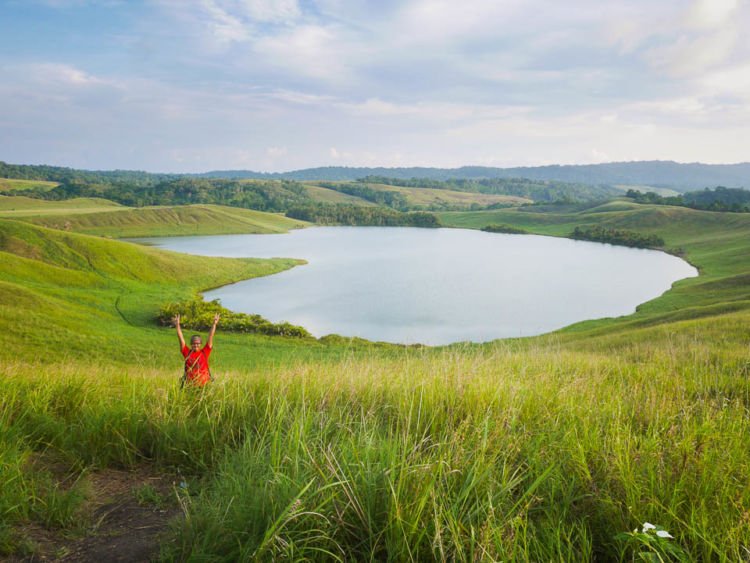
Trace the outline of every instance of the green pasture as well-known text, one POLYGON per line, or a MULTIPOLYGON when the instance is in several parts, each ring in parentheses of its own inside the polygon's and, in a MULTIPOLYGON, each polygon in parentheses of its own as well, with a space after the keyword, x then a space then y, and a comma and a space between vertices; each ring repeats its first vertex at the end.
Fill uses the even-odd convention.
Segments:
POLYGON ((7 192, 11 192, 19 190, 37 189, 47 191, 49 191, 60 184, 57 182, 34 180, 12 179, 6 178, 0 178, 0 193, 7 192))
POLYGON ((486 206, 494 204, 510 205, 520 205, 526 203, 532 203, 531 199, 510 195, 481 193, 429 188, 412 188, 382 184, 372 184, 368 183, 367 186, 375 190, 397 192, 404 196, 410 205, 427 207, 443 205, 468 208, 474 204, 482 206, 486 206))
MULTIPOLYGON (((532 200, 522 197, 498 194, 489 194, 442 189, 405 187, 386 184, 363 183, 362 186, 375 191, 397 193, 403 196, 408 206, 415 208, 469 208, 473 205, 484 207, 495 204, 511 206, 532 203, 532 200)), ((313 184, 306 184, 306 188, 311 196, 317 200, 332 203, 347 203, 359 205, 375 205, 362 198, 340 192, 326 187, 313 184)), ((332 182, 329 184, 351 184, 351 182, 332 182)))
POLYGON ((25 531, 32 524, 71 535, 87 520, 87 473, 103 467, 134 467, 145 463, 185 476, 186 487, 175 491, 185 515, 162 546, 164 560, 227 561, 247 560, 538 561, 742 561, 750 555, 750 382, 750 215, 706 212, 617 201, 597 206, 535 206, 511 210, 440 214, 445 225, 473 228, 502 223, 545 235, 565 236, 577 226, 597 225, 658 235, 700 269, 701 277, 685 280, 629 317, 590 321, 541 337, 433 349, 364 344, 339 338, 327 341, 219 333, 211 365, 218 380, 204 392, 179 392, 180 360, 174 329, 154 324, 159 305, 216 286, 301 265, 293 260, 222 259, 187 256, 13 220, 0 220, 0 323, 12 354, 3 366, 0 403, 0 552, 32 555, 40 549, 25 531), (44 467, 29 462, 42 453, 67 467, 78 485, 63 488, 44 467), (642 531, 644 521, 663 527, 673 539, 642 531))
POLYGON ((304 187, 308 195, 316 202, 331 204, 348 204, 364 206, 374 206, 375 204, 358 197, 343 193, 321 186, 310 184, 305 184, 304 187))
POLYGON ((107 200, 93 199, 76 199, 60 201, 46 201, 14 197, 0 198, 0 217, 17 218, 45 227, 114 238, 161 236, 232 234, 247 233, 260 234, 283 233, 296 228, 304 227, 308 223, 288 218, 283 215, 239 208, 213 205, 163 206, 156 207, 128 208, 107 200))
POLYGON ((39 215, 56 215, 60 216, 87 213, 97 213, 124 209, 121 205, 107 200, 95 198, 77 198, 59 201, 53 201, 30 198, 23 196, 0 195, 0 217, 13 218, 33 217, 39 215))

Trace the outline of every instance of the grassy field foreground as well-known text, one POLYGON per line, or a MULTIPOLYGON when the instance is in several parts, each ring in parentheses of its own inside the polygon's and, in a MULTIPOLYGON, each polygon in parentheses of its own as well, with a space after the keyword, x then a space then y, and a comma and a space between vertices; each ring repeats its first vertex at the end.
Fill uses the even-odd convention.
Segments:
POLYGON ((332 362, 304 363, 251 373, 229 371, 207 392, 179 392, 173 373, 157 370, 72 364, 43 367, 21 362, 4 366, 5 377, 15 383, 0 388, 3 468, 0 512, 10 521, 36 518, 60 527, 75 520, 85 479, 77 490, 56 488, 43 473, 29 472, 25 462, 34 451, 53 453, 72 468, 133 466, 146 461, 191 476, 178 494, 187 516, 164 547, 165 559, 244 560, 281 558, 323 560, 631 560, 646 552, 680 560, 744 560, 750 547, 750 459, 747 452, 750 397, 748 357, 735 347, 718 349, 710 344, 714 335, 741 330, 750 318, 736 313, 715 321, 688 321, 676 331, 659 327, 616 354, 598 354, 559 346, 527 347, 505 342, 481 349, 410 352, 393 359, 360 355, 332 362), (645 521, 664 527, 674 539, 639 533, 645 521))

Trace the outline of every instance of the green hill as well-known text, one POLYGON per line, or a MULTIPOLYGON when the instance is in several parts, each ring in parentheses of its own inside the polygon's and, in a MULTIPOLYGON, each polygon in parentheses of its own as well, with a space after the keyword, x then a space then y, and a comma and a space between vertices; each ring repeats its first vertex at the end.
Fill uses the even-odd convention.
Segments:
POLYGON ((0 220, 0 282, 0 320, 8 338, 24 344, 13 353, 15 358, 42 358, 53 348, 63 349, 68 356, 108 358, 113 361, 131 357, 134 346, 149 353, 162 348, 162 331, 157 330, 154 321, 160 305, 173 300, 188 298, 200 290, 260 275, 267 275, 293 266, 299 262, 292 259, 229 259, 197 257, 157 250, 127 243, 47 229, 16 221, 0 220))
POLYGON ((30 180, 6 178, 0 177, 0 193, 10 193, 17 190, 39 189, 42 190, 50 190, 60 184, 58 182, 39 180, 30 180))
POLYGON ((76 198, 59 201, 52 201, 36 199, 23 196, 7 196, 0 196, 0 217, 15 218, 37 215, 71 214, 103 212, 124 209, 120 204, 99 198, 76 198))
POLYGON ((19 198, 0 198, 0 217, 18 218, 41 226, 83 233, 120 238, 126 237, 252 233, 259 234, 287 232, 291 229, 305 227, 307 223, 276 214, 244 209, 212 205, 201 205, 131 208, 125 208, 112 202, 96 198, 55 201, 45 201, 19 198), (9 200, 23 200, 18 202, 9 200))

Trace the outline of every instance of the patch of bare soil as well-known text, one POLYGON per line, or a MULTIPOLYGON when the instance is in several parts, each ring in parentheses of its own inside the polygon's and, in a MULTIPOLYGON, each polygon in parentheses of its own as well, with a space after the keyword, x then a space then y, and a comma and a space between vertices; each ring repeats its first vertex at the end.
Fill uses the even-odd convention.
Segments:
POLYGON ((176 476, 159 473, 153 467, 143 466, 133 470, 120 470, 108 469, 90 473, 86 478, 90 492, 85 512, 89 514, 83 536, 69 538, 63 533, 34 525, 24 528, 25 535, 35 546, 33 555, 14 561, 34 562, 43 561, 79 562, 148 562, 158 556, 160 543, 172 520, 182 517, 174 492, 176 476))

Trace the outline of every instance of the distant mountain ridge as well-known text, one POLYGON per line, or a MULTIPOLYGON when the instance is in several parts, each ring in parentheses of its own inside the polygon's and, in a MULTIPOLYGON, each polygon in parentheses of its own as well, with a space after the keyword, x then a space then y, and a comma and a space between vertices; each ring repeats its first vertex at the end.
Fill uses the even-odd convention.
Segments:
POLYGON ((552 165, 533 167, 498 168, 478 166, 466 166, 454 169, 419 167, 388 168, 384 167, 319 167, 279 173, 266 173, 243 170, 210 171, 193 176, 234 179, 266 179, 350 181, 367 176, 381 176, 400 179, 425 178, 436 180, 494 178, 525 178, 533 180, 553 180, 574 183, 617 185, 641 185, 670 188, 681 192, 719 186, 750 189, 750 162, 731 164, 679 163, 671 161, 636 161, 581 165, 552 165))

